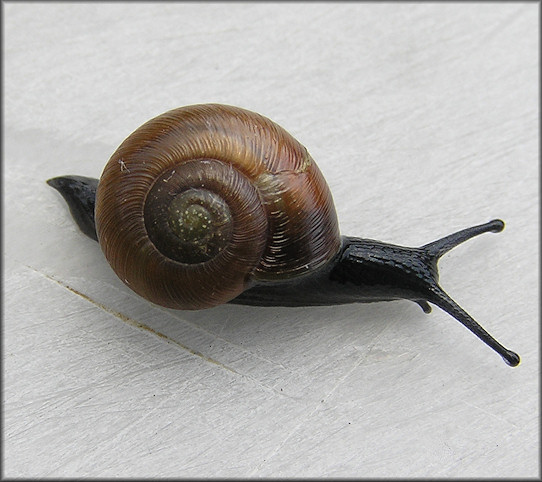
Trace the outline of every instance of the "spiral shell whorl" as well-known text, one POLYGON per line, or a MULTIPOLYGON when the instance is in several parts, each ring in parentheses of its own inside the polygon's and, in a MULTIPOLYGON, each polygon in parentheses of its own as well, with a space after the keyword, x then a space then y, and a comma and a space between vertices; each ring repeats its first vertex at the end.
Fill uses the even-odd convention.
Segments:
MULTIPOLYGON (((106 256, 118 276, 136 292, 157 304, 180 309, 199 309, 230 301, 254 282, 289 278, 319 267, 331 259, 338 251, 340 244, 337 220, 330 192, 320 172, 304 147, 279 126, 262 116, 239 108, 211 104, 190 106, 169 111, 147 122, 126 139, 113 155, 104 169, 97 192, 96 219, 98 238, 106 256), (180 205, 189 198, 186 213, 195 229, 193 240, 202 250, 201 258, 170 258, 170 253, 157 242, 148 217, 153 211, 167 210, 172 200, 180 195, 180 205), (224 202, 231 213, 218 216, 215 208, 224 202), (198 169, 210 167, 214 173, 208 181, 198 169), (207 232, 207 220, 213 220, 213 232, 207 232), (213 245, 204 246, 205 239, 213 239, 213 245), (202 205, 208 201, 212 204, 208 209, 202 205)), ((167 221, 170 212, 162 216, 169 224, 167 237, 175 230, 175 221, 167 221)), ((186 252, 183 247, 172 251, 186 252)), ((177 235, 174 240, 183 243, 177 235)))

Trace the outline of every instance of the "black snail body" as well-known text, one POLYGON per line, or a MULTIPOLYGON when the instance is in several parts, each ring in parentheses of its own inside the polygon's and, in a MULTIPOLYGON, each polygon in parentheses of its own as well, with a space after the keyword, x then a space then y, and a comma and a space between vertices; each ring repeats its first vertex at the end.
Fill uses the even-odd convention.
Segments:
POLYGON ((58 177, 48 181, 67 201, 73 216, 83 233, 98 241, 112 267, 121 280, 140 295, 159 305, 180 309, 203 309, 227 302, 263 306, 310 306, 408 299, 418 303, 427 314, 431 311, 429 303, 435 304, 458 320, 495 351, 511 366, 519 365, 519 356, 501 345, 444 292, 438 283, 437 263, 440 257, 455 246, 481 233, 502 231, 504 223, 498 219, 463 230, 418 248, 403 247, 372 240, 340 235, 331 193, 317 166, 304 147, 282 128, 263 116, 237 107, 210 104, 183 107, 165 113, 145 123, 122 143, 107 164, 99 180, 77 176, 58 177))

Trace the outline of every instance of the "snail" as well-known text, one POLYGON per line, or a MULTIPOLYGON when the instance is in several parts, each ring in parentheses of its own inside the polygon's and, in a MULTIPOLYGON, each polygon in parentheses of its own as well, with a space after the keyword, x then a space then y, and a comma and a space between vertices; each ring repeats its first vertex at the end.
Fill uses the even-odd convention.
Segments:
POLYGON ((498 219, 465 229, 423 246, 411 248, 340 234, 331 192, 322 174, 307 150, 284 129, 262 115, 238 107, 216 104, 202 104, 177 108, 151 119, 129 136, 110 158, 99 180, 80 176, 61 176, 46 181, 65 198, 75 221, 84 234, 99 242, 105 256, 120 279, 137 294, 156 304, 175 309, 198 310, 226 303, 265 306, 313 306, 406 299, 414 301, 428 314, 431 310, 430 302, 450 314, 500 355, 511 366, 517 366, 521 360, 517 354, 505 348, 443 291, 438 282, 437 264, 441 256, 459 244, 482 233, 503 231, 504 223, 498 219))

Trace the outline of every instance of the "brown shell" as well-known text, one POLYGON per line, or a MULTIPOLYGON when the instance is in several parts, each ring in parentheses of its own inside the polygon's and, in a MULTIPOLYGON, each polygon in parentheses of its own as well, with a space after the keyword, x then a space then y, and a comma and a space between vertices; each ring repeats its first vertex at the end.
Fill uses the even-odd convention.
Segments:
POLYGON ((302 275, 323 265, 336 255, 340 247, 338 224, 331 193, 319 169, 304 147, 282 128, 263 116, 237 107, 212 104, 186 106, 169 111, 145 123, 123 142, 106 165, 99 183, 96 204, 96 224, 98 237, 104 253, 117 275, 135 292, 157 304, 178 309, 197 309, 210 307, 229 301, 256 282, 286 279, 302 275), (183 183, 183 170, 204 169, 209 165, 217 168, 212 181, 206 184, 203 174, 189 174, 207 189, 218 190, 232 211, 233 231, 225 249, 209 261, 190 264, 168 259, 149 238, 144 217, 145 205, 149 191, 159 182, 166 187, 173 174, 179 177, 179 185, 183 183), (223 179, 228 188, 217 187, 223 179))

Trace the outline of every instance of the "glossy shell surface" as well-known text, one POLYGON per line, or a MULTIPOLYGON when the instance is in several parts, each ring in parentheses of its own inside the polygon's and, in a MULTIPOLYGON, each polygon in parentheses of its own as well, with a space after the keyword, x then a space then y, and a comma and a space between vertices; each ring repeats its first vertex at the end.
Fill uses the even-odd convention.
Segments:
POLYGON ((96 202, 96 223, 98 239, 106 257, 121 280, 142 296, 157 304, 178 309, 197 309, 210 307, 229 301, 257 282, 270 282, 300 276, 320 267, 333 258, 340 248, 340 235, 331 193, 320 171, 305 148, 281 127, 263 116, 240 108, 214 104, 180 107, 146 122, 122 143, 106 165, 98 186, 96 202), (225 214, 219 213, 220 206, 225 206, 225 214))

